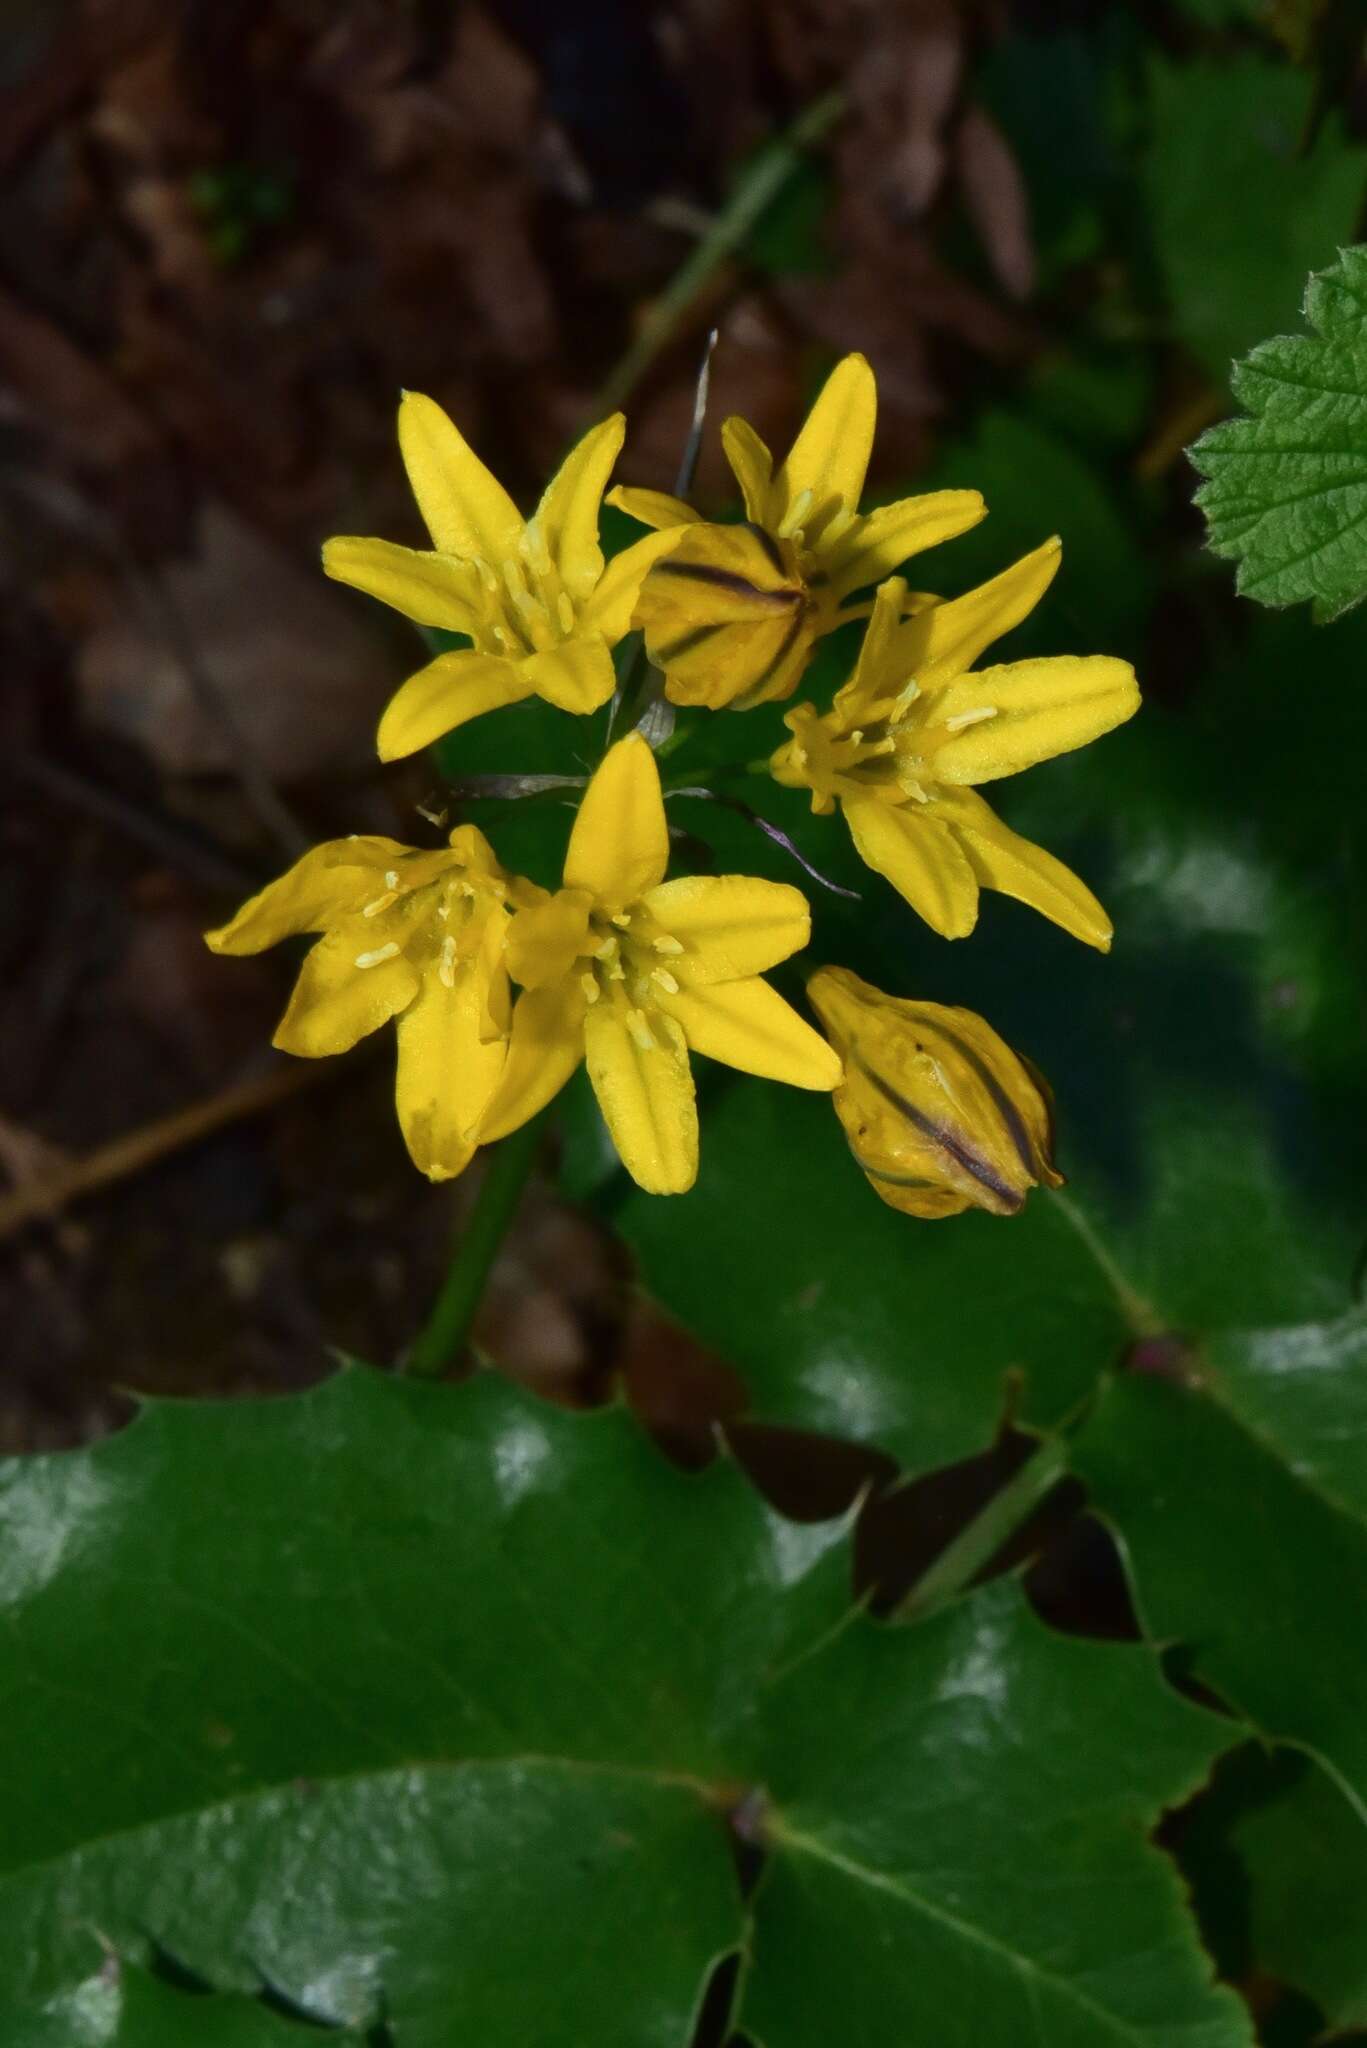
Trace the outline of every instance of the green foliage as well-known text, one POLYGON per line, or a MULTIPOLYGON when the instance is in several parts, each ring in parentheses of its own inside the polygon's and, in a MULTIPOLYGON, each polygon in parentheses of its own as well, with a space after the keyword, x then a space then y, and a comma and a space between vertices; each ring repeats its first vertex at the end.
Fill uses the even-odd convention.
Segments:
POLYGON ((1367 151, 1347 141, 1340 115, 1333 114, 1311 131, 1312 79, 1273 61, 1249 55, 1178 65, 1155 60, 1151 76, 1152 135, 1145 176, 1154 249, 1176 333, 1223 385, 1234 359, 1282 324, 1304 278, 1328 250, 1351 238, 1367 178, 1367 151))
POLYGON ((1207 480, 1196 495, 1207 519, 1211 550, 1238 562, 1238 590, 1269 605, 1283 606, 1309 599, 1317 622, 1331 620, 1367 595, 1367 247, 1345 249, 1335 265, 1309 281, 1304 313, 1316 334, 1266 340, 1234 369, 1233 392, 1249 414, 1210 429, 1191 450, 1191 460, 1207 480))
MULTIPOLYGON (((258 1998, 238 1994, 216 1995, 175 1985, 109 1954, 89 1979, 23 2010, 0 2009, 0 2036, 9 2048, 183 2048, 191 2040, 196 2048, 308 2048, 320 2038, 314 2026, 288 2019, 258 1998)), ((363 2036, 351 2029, 329 2029, 326 2038, 340 2048, 362 2048, 363 2036)))
MULTIPOLYGON (((458 1390, 415 1387, 352 1368, 310 1394, 257 1406, 153 1405, 121 1436, 83 1452, 10 1465, 4 1476, 6 1630, 0 1678, 10 1744, 28 1763, 0 1789, 0 2001, 50 2007, 88 1981, 91 1931, 135 1959, 154 1947, 218 1991, 273 1995, 318 2022, 365 2027, 384 2017, 403 2048, 478 2038, 561 2039, 570 2000, 577 2032, 600 2042, 683 2041, 715 1957, 746 1949, 741 2021, 794 2046, 897 2030, 951 2044, 1043 2036, 1079 2048, 1177 2041, 1232 2048, 1249 2039, 1236 2000, 1212 1987, 1172 1876, 1142 1830, 1201 1781, 1232 1730, 1168 1692, 1147 1652, 1052 1637, 1005 1582, 907 1630, 877 1625, 850 1608, 843 1527, 781 1522, 730 1468, 691 1480, 670 1470, 620 1413, 582 1421, 489 1379, 458 1390), (747 1902, 733 1871, 727 1815, 767 1856, 763 1883, 747 1902)), ((239 2006, 237 2042, 274 2037, 239 2006)))

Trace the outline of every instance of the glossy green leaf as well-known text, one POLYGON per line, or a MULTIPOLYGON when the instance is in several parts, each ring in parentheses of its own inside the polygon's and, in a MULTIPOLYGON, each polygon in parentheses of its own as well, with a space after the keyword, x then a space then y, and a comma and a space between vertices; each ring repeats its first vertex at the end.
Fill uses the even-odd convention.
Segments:
POLYGON ((1273 60, 1247 54, 1180 65, 1155 61, 1151 73, 1152 129, 1145 176, 1155 254, 1166 289, 1174 329, 1222 384, 1234 359, 1283 325, 1308 273, 1353 234, 1367 176, 1367 151, 1347 140, 1341 116, 1332 112, 1316 127, 1312 146, 1306 148, 1314 78, 1273 60))
POLYGON ((713 1959, 741 1945, 749 1957, 739 2022, 759 2038, 792 2044, 930 2036, 947 2048, 1046 2037, 1054 2048, 1241 2048, 1250 2035, 1237 2000, 1212 1986, 1172 1871, 1142 1838, 1160 1810, 1198 1785, 1233 1731, 1167 1689, 1149 1652, 1053 1637, 1004 1581, 913 1628, 890 1629, 849 1610, 844 1526, 782 1522, 727 1465, 690 1480, 667 1466, 622 1413, 575 1418, 491 1378, 460 1389, 408 1385, 353 1368, 308 1394, 264 1404, 152 1406, 124 1434, 91 1449, 4 1468, 0 1688, 11 1752, 26 1762, 0 1785, 0 2006, 49 2006, 89 1980, 91 1931, 136 1959, 149 1944, 216 1991, 273 1997, 318 2022, 367 2027, 383 2016, 396 2048, 566 2037, 683 2045, 713 1959), (768 1852, 751 1906, 736 1885, 728 1813, 768 1852))
MULTIPOLYGON (((85 1981, 21 2012, 0 2009, 0 2038, 7 2048, 311 2048, 319 2048, 320 2034, 314 2025, 292 2020, 255 1998, 233 1993, 221 1995, 183 1989, 112 1956, 85 1981)), ((322 2038, 337 2048, 362 2048, 362 2036, 351 2028, 329 2029, 322 2038)))
POLYGON ((1209 545, 1215 553, 1237 560, 1237 587, 1245 595, 1278 607, 1310 599, 1317 622, 1332 619, 1367 596, 1367 246, 1344 250, 1336 264, 1310 280, 1304 311, 1314 336, 1285 336, 1264 342, 1234 369, 1233 392, 1248 414, 1210 429, 1190 450, 1191 461, 1207 480, 1195 496, 1207 519, 1209 545))

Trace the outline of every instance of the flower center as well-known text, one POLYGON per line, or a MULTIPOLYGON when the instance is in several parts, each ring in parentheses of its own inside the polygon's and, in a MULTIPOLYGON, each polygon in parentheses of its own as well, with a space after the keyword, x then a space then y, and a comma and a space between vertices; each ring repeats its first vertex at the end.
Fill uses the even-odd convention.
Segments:
POLYGON ((576 610, 552 560, 540 525, 534 519, 521 530, 515 551, 494 565, 481 555, 471 558, 479 579, 483 618, 474 638, 477 651, 517 660, 557 646, 573 634, 576 626, 576 610))
POLYGON ((590 1006, 604 999, 626 1009, 626 1027, 644 1051, 657 1044, 650 1028, 650 1012, 658 1006, 661 997, 679 993, 680 982, 671 967, 687 950, 681 941, 662 929, 644 906, 639 904, 610 915, 602 911, 591 912, 580 983, 590 1006))
POLYGON ((435 961, 438 977, 445 987, 454 987, 457 964, 477 949, 483 924, 499 893, 494 883, 477 887, 460 870, 406 884, 399 869, 385 871, 383 890, 359 907, 360 918, 375 921, 377 944, 359 951, 353 964, 363 972, 405 953, 417 963, 435 961))

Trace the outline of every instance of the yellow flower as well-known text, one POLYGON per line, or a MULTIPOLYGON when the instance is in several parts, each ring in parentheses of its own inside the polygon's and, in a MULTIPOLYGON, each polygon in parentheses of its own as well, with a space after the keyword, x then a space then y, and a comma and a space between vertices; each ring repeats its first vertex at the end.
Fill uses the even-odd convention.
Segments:
POLYGON ((833 1099, 857 1164, 885 1203, 909 1215, 935 1219, 975 1206, 1001 1216, 1018 1212, 1030 1187, 1063 1185, 1052 1163, 1052 1108, 1046 1086, 982 1018, 967 1010, 892 998, 845 969, 823 968, 808 982, 808 994, 845 1064, 845 1078, 833 1099))
POLYGON ((597 536, 602 491, 624 440, 625 418, 618 413, 589 431, 566 458, 527 521, 441 408, 424 395, 404 395, 399 414, 399 443, 411 486, 431 535, 434 551, 415 550, 371 538, 339 537, 325 543, 322 562, 328 575, 377 597, 420 624, 468 635, 474 646, 440 655, 402 685, 381 719, 377 748, 386 761, 411 754, 479 714, 536 694, 572 713, 589 713, 608 700, 616 685, 610 649, 627 632, 642 580, 651 563, 671 544, 669 535, 652 535, 605 564, 597 536))
POLYGON ((479 1133, 485 1143, 522 1125, 558 1092, 583 1058, 612 1138, 630 1174, 650 1193, 683 1192, 697 1177, 698 1125, 689 1049, 748 1072, 816 1090, 835 1087, 841 1066, 832 1049, 760 976, 808 942, 810 913, 801 892, 785 884, 732 875, 665 880, 669 835, 654 756, 639 734, 611 748, 586 790, 569 842, 561 891, 540 906, 519 910, 507 941, 510 970, 524 988, 514 1007, 508 1061, 479 1133))
POLYGON ((872 370, 862 354, 844 358, 832 372, 787 457, 775 472, 771 452, 743 419, 731 416, 722 427, 723 446, 745 501, 746 523, 728 527, 703 522, 687 503, 663 493, 618 486, 608 499, 650 527, 675 531, 675 540, 643 584, 634 621, 643 628, 651 658, 666 674, 666 693, 675 703, 741 708, 792 694, 816 638, 866 610, 847 601, 876 583, 910 557, 975 525, 987 509, 977 491, 942 491, 899 501, 861 516, 858 509, 872 447, 876 414, 876 388, 872 370))
POLYGON ((1059 566, 1060 544, 1056 537, 991 581, 950 602, 933 603, 904 619, 905 585, 894 577, 881 586, 856 668, 825 716, 803 703, 784 716, 794 737, 774 754, 770 770, 781 784, 811 789, 813 811, 828 814, 839 801, 861 858, 889 881, 936 931, 947 937, 964 937, 976 923, 980 887, 995 888, 1030 905, 1088 944, 1108 950, 1113 927, 1094 895, 1060 861, 1008 829, 972 788, 1085 744, 1131 717, 1140 698, 1130 664, 1104 656, 1028 660, 972 671, 970 665, 986 645, 1027 616, 1059 566))
POLYGON ((532 902, 545 894, 530 884, 509 881, 479 829, 466 825, 451 832, 448 848, 421 852, 384 837, 352 837, 319 845, 242 907, 230 923, 204 936, 215 953, 251 954, 299 933, 323 933, 306 957, 273 1042, 279 1049, 309 1058, 340 1053, 394 1017, 397 1021, 396 1105, 401 1128, 414 1164, 434 1181, 462 1172, 476 1149, 473 1134, 503 1071, 510 1018, 510 993, 504 954, 511 902, 532 902))

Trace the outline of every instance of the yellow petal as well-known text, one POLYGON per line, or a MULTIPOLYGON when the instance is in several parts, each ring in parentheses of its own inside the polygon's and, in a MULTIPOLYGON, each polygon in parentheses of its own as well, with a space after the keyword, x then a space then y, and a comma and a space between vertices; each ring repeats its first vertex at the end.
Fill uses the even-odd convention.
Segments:
POLYGON ((507 1057, 497 1088, 480 1125, 479 1141, 486 1144, 520 1127, 555 1097, 583 1058, 585 997, 576 980, 524 992, 514 1004, 507 1057))
MULTIPOLYGON (((893 680, 892 654, 903 612, 907 587, 904 578, 892 577, 879 586, 855 667, 849 679, 835 694, 832 710, 842 730, 854 728, 869 705, 895 694, 902 684, 893 680)), ((793 714, 787 714, 785 722, 792 723, 793 714)))
POLYGON ((752 526, 697 523, 677 534, 675 544, 644 580, 635 614, 653 660, 666 674, 666 694, 674 703, 743 708, 792 693, 815 637, 812 605, 790 544, 777 544, 768 534, 752 526))
POLYGON ((905 622, 890 654, 891 672, 904 680, 914 675, 925 692, 941 686, 967 670, 983 649, 1026 617, 1047 589, 1057 571, 1061 557, 1061 542, 1056 536, 993 579, 960 597, 928 608, 905 622))
POLYGON ((374 835, 325 842, 309 851, 285 873, 248 900, 224 926, 204 934, 206 943, 214 953, 239 955, 259 952, 293 935, 320 931, 361 912, 378 891, 377 876, 408 857, 412 850, 391 839, 374 835))
POLYGON ((539 905, 519 911, 512 923, 507 940, 507 965, 514 979, 526 988, 535 988, 564 980, 587 945, 589 913, 594 898, 584 889, 565 888, 539 905))
POLYGON ((307 955, 273 1042, 279 1049, 308 1058, 340 1054, 404 1009, 418 991, 418 976, 407 958, 399 951, 377 960, 372 956, 388 949, 365 944, 376 935, 359 926, 360 919, 320 939, 307 955), (359 966, 358 959, 373 964, 359 966))
POLYGON ((327 576, 371 595, 423 626, 474 634, 482 617, 477 572, 469 565, 450 556, 404 548, 378 539, 340 536, 325 542, 321 559, 327 576))
POLYGON ((870 365, 861 354, 851 354, 836 365, 811 410, 789 454, 775 478, 775 498, 790 515, 804 493, 810 492, 809 509, 799 521, 812 542, 841 502, 850 512, 857 511, 871 453, 876 419, 876 385, 870 365))
POLYGON ((743 495, 747 519, 762 527, 769 523, 772 488, 773 458, 767 446, 751 426, 740 416, 731 416, 722 425, 721 436, 725 455, 743 495))
POLYGON ((539 528, 566 589, 577 602, 586 599, 603 573, 604 560, 599 543, 599 517, 604 490, 623 443, 626 424, 624 415, 618 412, 583 434, 547 485, 531 525, 539 528))
POLYGON ((643 902, 663 934, 683 944, 683 953, 666 957, 666 968, 689 985, 713 984, 761 974, 808 944, 811 913, 800 890, 787 884, 737 875, 681 877, 650 889, 643 902))
MULTIPOLYGON (((461 1174, 476 1149, 474 1133, 492 1097, 504 1067, 508 1042, 503 1034, 487 1035, 488 1021, 501 1015, 506 1032, 509 1010, 506 975, 490 975, 487 947, 479 955, 458 965, 449 988, 435 971, 425 975, 420 993, 397 1020, 396 1106, 403 1136, 416 1167, 435 1182, 461 1174), (501 988, 490 984, 501 978, 501 988)), ((489 919, 495 936, 501 920, 489 919)))
POLYGON ((629 1173, 646 1192, 664 1194, 685 1192, 697 1177, 698 1129, 695 1092, 682 1027, 658 1010, 631 1010, 624 1004, 601 1002, 589 1009, 584 1020, 584 1044, 590 1078, 613 1143, 629 1173))
POLYGON ((609 700, 616 685, 615 669, 606 642, 599 635, 571 637, 560 645, 528 657, 517 665, 537 695, 565 711, 577 714, 588 714, 609 700))
POLYGON ((602 904, 618 907, 634 901, 663 879, 668 859, 668 833, 657 765, 651 749, 637 733, 612 746, 589 783, 574 823, 564 866, 565 887, 586 890, 602 904))
POLYGON ((682 1027, 691 1050, 742 1071, 803 1088, 829 1091, 841 1081, 841 1060, 830 1045, 765 981, 755 976, 718 986, 681 988, 676 995, 661 997, 661 1004, 682 1027))
POLYGON ((838 600, 859 588, 881 581, 913 555, 965 532, 986 516, 986 506, 979 492, 968 490, 947 490, 910 498, 876 509, 858 521, 850 532, 837 541, 828 558, 833 594, 838 600))
POLYGON ((649 527, 665 529, 697 521, 701 516, 687 502, 674 495, 638 487, 616 486, 607 495, 607 502, 649 527))
POLYGON ((382 716, 376 738, 380 758, 387 762, 415 753, 478 715, 533 695, 535 685, 518 663, 468 650, 462 650, 440 655, 403 683, 382 716))
POLYGON ((1133 670, 1127 662, 1098 656, 1046 658, 997 666, 964 675, 938 694, 926 730, 927 752, 933 744, 932 771, 937 781, 973 785, 1012 774, 1086 744, 1132 717, 1140 702, 1133 670))
POLYGON ((627 632, 632 623, 644 579, 653 565, 673 547, 678 536, 678 527, 671 526, 663 531, 644 536, 609 561, 597 586, 580 610, 580 627, 586 633, 600 633, 611 647, 627 632))
POLYGON ((514 502, 473 451, 441 407, 421 394, 405 393, 399 412, 399 444, 412 491, 438 552, 468 557, 478 555, 494 565, 513 553, 524 525, 514 502))
POLYGON ((968 858, 946 827, 930 816, 929 807, 917 804, 894 806, 873 798, 845 799, 842 808, 860 857, 877 872, 882 874, 935 931, 948 938, 960 938, 971 932, 977 920, 978 884, 968 858))
POLYGON ((1110 949, 1114 929, 1102 905, 1081 880, 1062 862, 1034 843, 1011 831, 983 799, 968 790, 945 791, 936 798, 933 809, 945 820, 966 855, 980 884, 1008 895, 1032 907, 1083 942, 1104 952, 1110 949))

